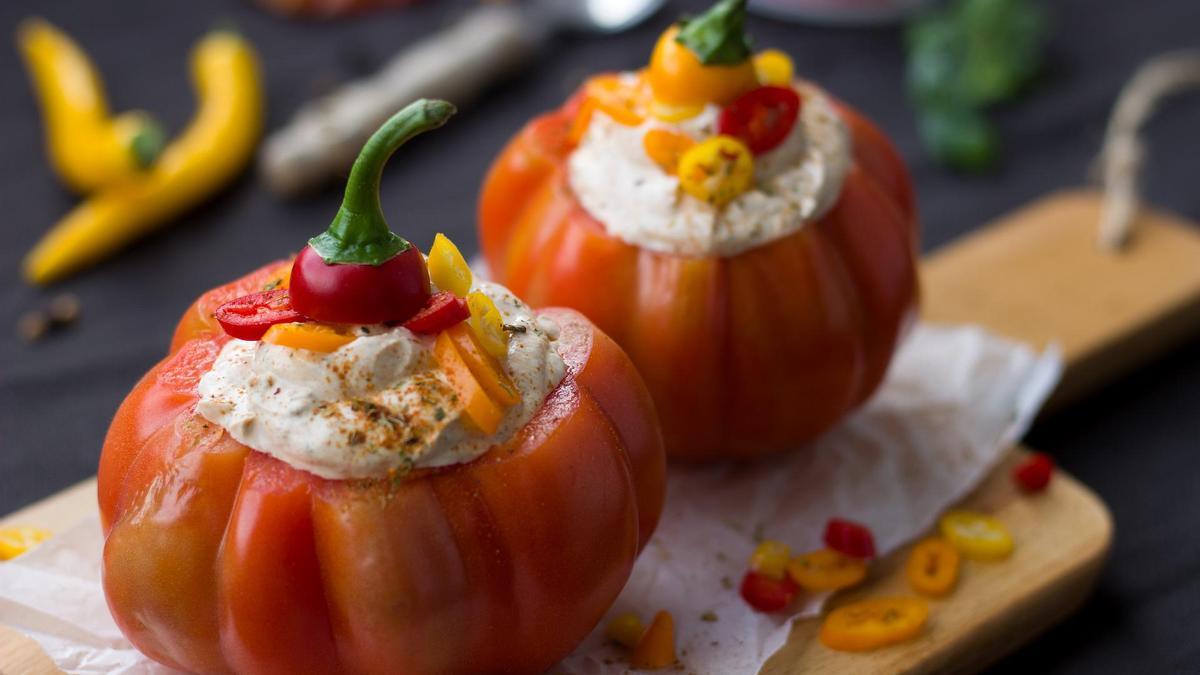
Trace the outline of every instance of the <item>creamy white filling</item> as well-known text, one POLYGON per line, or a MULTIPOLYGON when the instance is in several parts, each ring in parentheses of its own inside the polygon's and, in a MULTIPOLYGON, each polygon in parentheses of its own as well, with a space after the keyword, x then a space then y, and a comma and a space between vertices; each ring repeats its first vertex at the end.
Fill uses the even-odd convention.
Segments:
POLYGON ((566 371, 556 347, 559 327, 549 318, 535 316, 529 307, 500 285, 481 281, 476 287, 494 301, 509 329, 508 353, 503 366, 521 393, 521 401, 507 410, 498 431, 487 437, 473 430, 461 417, 456 395, 432 354, 433 337, 416 335, 401 327, 358 327, 362 335, 331 353, 322 353, 259 342, 232 340, 222 350, 211 370, 200 379, 197 410, 202 416, 226 429, 237 441, 316 475, 333 479, 377 477, 414 468, 442 466, 472 461, 496 444, 506 440, 527 423, 566 371))
POLYGON ((639 126, 624 126, 601 112, 594 114, 587 131, 568 161, 568 183, 586 210, 615 236, 634 245, 661 252, 691 256, 731 256, 795 232, 806 223, 820 218, 835 204, 851 162, 852 138, 830 99, 815 86, 802 82, 794 86, 802 100, 801 114, 789 135, 778 147, 755 158, 755 187, 719 209, 680 190, 678 177, 666 173, 647 156, 641 140, 648 130, 658 128, 684 132, 698 141, 714 136, 721 108, 711 105, 696 117, 674 124, 651 119, 639 126))

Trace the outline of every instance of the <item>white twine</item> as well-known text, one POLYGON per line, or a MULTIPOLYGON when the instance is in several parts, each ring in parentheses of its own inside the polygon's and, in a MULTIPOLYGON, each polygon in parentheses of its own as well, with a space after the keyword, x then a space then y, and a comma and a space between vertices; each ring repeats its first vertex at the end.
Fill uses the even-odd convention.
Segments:
POLYGON ((1099 174, 1105 192, 1098 235, 1098 244, 1102 249, 1113 251, 1121 249, 1130 236, 1135 217, 1140 207, 1137 179, 1146 154, 1145 145, 1137 132, 1165 98, 1191 87, 1200 87, 1200 49, 1188 49, 1159 55, 1143 65, 1122 89, 1108 125, 1102 150, 1094 168, 1099 174))

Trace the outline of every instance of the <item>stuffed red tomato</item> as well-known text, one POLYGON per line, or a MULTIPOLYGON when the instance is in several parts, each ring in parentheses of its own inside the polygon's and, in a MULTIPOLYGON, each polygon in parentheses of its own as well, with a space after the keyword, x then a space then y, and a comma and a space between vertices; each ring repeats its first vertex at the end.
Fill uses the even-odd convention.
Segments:
POLYGON ((651 389, 662 423, 668 456, 684 460, 747 458, 796 447, 834 425, 876 390, 917 303, 915 206, 907 170, 886 137, 859 114, 812 83, 794 78, 790 58, 776 50, 752 54, 743 33, 744 1, 723 0, 705 14, 665 31, 643 71, 594 76, 560 109, 532 120, 505 148, 492 167, 482 190, 479 214, 481 246, 494 277, 534 306, 568 306, 583 312, 625 348, 651 389))
POLYGON ((386 157, 409 136, 442 123, 453 111, 446 103, 422 101, 396 115, 369 141, 351 175, 343 208, 327 232, 311 240, 294 262, 277 262, 202 296, 180 321, 169 354, 138 383, 115 415, 99 466, 99 501, 104 532, 103 583, 109 606, 121 630, 143 654, 170 666, 196 672, 281 673, 456 673, 544 671, 571 651, 596 624, 626 582, 635 558, 655 528, 664 495, 664 453, 650 395, 623 350, 572 309, 532 310, 501 286, 476 280, 453 244, 439 234, 427 258, 387 228, 378 207, 378 176, 386 157))

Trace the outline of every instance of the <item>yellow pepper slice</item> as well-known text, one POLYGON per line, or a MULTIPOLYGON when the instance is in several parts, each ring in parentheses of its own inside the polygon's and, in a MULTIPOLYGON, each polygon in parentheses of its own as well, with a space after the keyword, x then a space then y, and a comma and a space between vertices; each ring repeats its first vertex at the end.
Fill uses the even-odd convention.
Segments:
POLYGON ((928 596, 941 597, 953 590, 958 578, 960 563, 960 554, 954 546, 943 538, 930 538, 918 543, 910 553, 905 569, 906 577, 913 590, 928 596))
POLYGON ((262 128, 263 94, 257 58, 248 41, 229 31, 217 31, 204 36, 192 53, 191 67, 201 105, 186 130, 165 149, 152 168, 143 175, 97 193, 62 219, 24 259, 23 272, 28 282, 48 284, 103 259, 125 245, 203 202, 237 175, 251 159, 262 128))
POLYGON ((681 158, 689 150, 696 145, 695 141, 685 134, 663 129, 651 129, 643 137, 643 147, 648 156, 667 174, 676 175, 681 158))
POLYGON ((786 568, 791 555, 790 549, 787 545, 775 540, 765 540, 756 547, 749 561, 750 569, 763 575, 776 580, 782 580, 786 574, 786 568))
POLYGON ((690 149, 680 158, 678 170, 680 185, 684 191, 696 198, 719 207, 723 206, 749 189, 753 182, 754 163, 750 149, 740 140, 731 136, 719 135, 701 142, 690 149))
POLYGON ((645 633, 645 628, 641 619, 635 613, 624 613, 611 620, 606 627, 605 634, 608 639, 621 645, 631 649, 636 647, 645 633))
POLYGON ((0 529, 0 561, 12 559, 26 552, 51 536, 49 531, 42 529, 30 527, 13 527, 11 528, 0 529))
POLYGON ((466 261, 454 243, 442 233, 437 233, 435 237, 428 256, 428 270, 432 281, 439 289, 451 292, 460 297, 466 297, 470 290, 473 278, 472 272, 466 261))
POLYGON ((324 353, 332 352, 356 339, 355 335, 342 328, 320 323, 308 322, 304 323, 285 323, 272 325, 263 336, 261 341, 282 346, 324 353))
POLYGON ((38 97, 43 116, 47 149, 52 165, 72 190, 82 193, 120 183, 142 173, 153 163, 162 149, 163 131, 146 113, 136 111, 110 117, 103 85, 96 68, 82 49, 67 35, 43 19, 35 18, 23 21, 18 28, 18 45, 38 97))
POLYGON ((866 600, 839 607, 827 615, 820 630, 819 640, 829 648, 841 651, 867 651, 905 641, 917 636, 928 619, 929 609, 927 602, 918 598, 899 597, 866 600))
POLYGON ((977 560, 999 560, 1009 557, 1014 547, 1014 542, 1006 527, 999 520, 984 514, 963 510, 952 510, 943 515, 939 523, 940 532, 960 553, 969 558, 977 560))
POLYGON ((469 322, 475 337, 487 353, 499 360, 507 359, 508 341, 508 336, 504 329, 502 317, 492 300, 484 294, 478 291, 473 291, 466 297, 471 315, 469 322))
POLYGON ((654 670, 671 666, 676 662, 674 624, 672 615, 666 611, 659 611, 631 654, 630 663, 633 667, 639 669, 654 670))
POLYGON ((762 85, 777 86, 791 86, 794 76, 794 64, 789 55, 780 50, 770 49, 759 53, 754 57, 753 62, 758 79, 762 85))
POLYGON ((656 119, 665 122, 673 123, 687 120, 696 117, 704 110, 704 106, 700 105, 672 105, 656 100, 652 100, 649 107, 649 114, 656 119))
POLYGON ((515 385, 496 359, 484 350, 471 329, 462 323, 459 323, 443 331, 453 342, 469 369, 492 399, 500 405, 505 407, 514 405, 520 401, 520 395, 515 385))
POLYGON ((446 373, 451 385, 457 393, 466 421, 478 431, 486 435, 492 435, 498 428, 503 416, 503 411, 488 395, 486 391, 476 378, 449 336, 446 332, 441 332, 435 340, 434 355, 439 364, 446 373))
POLYGON ((787 573, 796 584, 811 592, 822 592, 839 590, 857 585, 866 577, 867 565, 865 560, 846 556, 831 549, 821 549, 793 557, 787 566, 787 573))

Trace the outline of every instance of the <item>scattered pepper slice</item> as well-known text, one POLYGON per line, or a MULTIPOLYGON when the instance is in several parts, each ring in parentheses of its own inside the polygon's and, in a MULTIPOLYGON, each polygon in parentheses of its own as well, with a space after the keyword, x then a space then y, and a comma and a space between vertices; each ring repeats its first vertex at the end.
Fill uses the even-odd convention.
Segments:
POLYGON ((503 320, 493 301, 486 295, 478 291, 474 291, 467 296, 468 306, 471 314, 470 325, 479 344, 494 358, 501 360, 507 358, 508 335, 503 326, 503 320))
POLYGON ((473 374, 447 332, 441 332, 435 340, 434 356, 447 375, 451 385, 456 391, 466 420, 477 430, 486 435, 492 435, 498 428, 503 416, 503 411, 488 395, 486 391, 473 374))
POLYGON ((435 334, 458 324, 468 319, 470 315, 468 306, 464 298, 460 297, 449 291, 439 291, 431 297, 427 305, 411 318, 402 324, 406 329, 419 334, 435 334))
POLYGON ((866 577, 867 565, 863 559, 849 557, 831 549, 822 549, 793 557, 786 567, 789 577, 796 583, 806 590, 814 592, 834 591, 854 586, 861 582, 866 577))
POLYGON ((753 59, 754 66, 759 82, 764 85, 775 86, 791 86, 794 75, 794 64, 789 55, 779 49, 770 49, 759 53, 753 59))
POLYGON ((929 538, 918 543, 910 553, 905 569, 906 577, 913 590, 924 595, 936 597, 944 596, 953 590, 958 578, 960 563, 960 554, 955 547, 943 538, 929 538))
POLYGON ((782 580, 786 574, 786 568, 791 554, 790 549, 787 545, 775 540, 765 540, 756 547, 749 561, 750 570, 777 580, 782 580))
POLYGON ((828 547, 845 555, 856 558, 865 559, 873 558, 876 552, 872 533, 866 526, 853 521, 837 518, 832 518, 827 523, 823 540, 828 547))
POLYGON ((466 297, 470 290, 473 279, 471 269, 455 244, 442 233, 437 233, 435 237, 428 256, 428 269, 431 281, 441 290, 450 292, 460 297, 466 297))
POLYGON ((0 561, 12 559, 24 553, 50 537, 51 533, 47 530, 31 527, 12 527, 10 528, 0 529, 0 561))
POLYGON ((633 613, 624 613, 612 619, 606 627, 605 633, 607 638, 625 647, 632 649, 638 645, 646 631, 644 624, 638 615, 633 613))
POLYGON ((943 515, 939 522, 941 534, 961 553, 969 558, 979 560, 999 560, 1008 557, 1014 548, 1014 542, 1006 527, 998 520, 988 515, 962 510, 952 510, 943 515))
POLYGON ((1055 469, 1054 459, 1044 453, 1033 453, 1013 469, 1013 479, 1023 491, 1031 494, 1043 491, 1049 484, 1055 469))
POLYGON ((867 651, 908 640, 918 635, 928 618, 929 608, 927 602, 919 598, 898 597, 865 600, 840 607, 827 614, 820 630, 819 639, 829 648, 841 651, 867 651))
POLYGON ((748 190, 753 182, 754 164, 750 150, 741 140, 730 136, 718 135, 701 142, 684 153, 679 162, 678 170, 680 185, 684 191, 696 198, 720 208, 748 190))
POLYGON ((292 348, 324 353, 330 353, 355 340, 356 336, 344 328, 327 324, 311 322, 296 323, 283 323, 272 325, 261 338, 263 342, 292 348))
POLYGON ((676 663, 674 625, 672 614, 664 610, 656 614, 650 626, 645 632, 631 654, 630 663, 634 668, 652 670, 663 668, 676 663))
POLYGON ((643 147, 649 157, 666 173, 670 175, 676 175, 681 159, 686 152, 696 145, 695 141, 685 134, 663 129, 651 129, 643 137, 643 147))
POLYGON ((740 587, 740 593, 744 600, 754 609, 761 612, 775 612, 785 609, 794 599, 798 593, 799 588, 793 580, 786 576, 781 579, 775 579, 763 574, 751 570, 745 576, 740 587))
POLYGON ((460 323, 447 329, 444 334, 448 336, 477 380, 496 404, 506 407, 514 405, 520 401, 520 395, 515 385, 496 359, 484 350, 470 328, 460 323))

